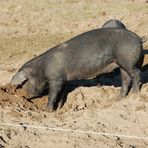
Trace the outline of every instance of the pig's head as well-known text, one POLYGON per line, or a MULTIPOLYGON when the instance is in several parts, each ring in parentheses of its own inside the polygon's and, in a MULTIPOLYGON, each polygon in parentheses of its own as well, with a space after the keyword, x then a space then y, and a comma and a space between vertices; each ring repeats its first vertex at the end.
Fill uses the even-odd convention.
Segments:
POLYGON ((25 90, 27 95, 25 97, 26 99, 30 99, 41 95, 45 88, 46 84, 47 84, 45 79, 44 79, 39 75, 38 75, 31 70, 33 69, 27 68, 22 70, 21 70, 16 73, 13 77, 11 81, 11 85, 16 85, 14 86, 21 87, 25 90))

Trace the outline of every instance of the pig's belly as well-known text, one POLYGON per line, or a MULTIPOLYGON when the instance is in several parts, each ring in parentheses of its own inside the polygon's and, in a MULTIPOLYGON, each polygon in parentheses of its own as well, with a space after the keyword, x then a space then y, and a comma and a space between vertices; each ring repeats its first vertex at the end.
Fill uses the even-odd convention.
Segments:
POLYGON ((100 74, 106 73, 110 72, 116 68, 119 67, 115 62, 112 62, 112 63, 104 65, 105 66, 92 67, 85 69, 85 66, 83 69, 83 67, 79 69, 75 70, 73 68, 73 70, 68 72, 67 75, 67 80, 71 80, 82 79, 91 79, 99 75, 100 74))

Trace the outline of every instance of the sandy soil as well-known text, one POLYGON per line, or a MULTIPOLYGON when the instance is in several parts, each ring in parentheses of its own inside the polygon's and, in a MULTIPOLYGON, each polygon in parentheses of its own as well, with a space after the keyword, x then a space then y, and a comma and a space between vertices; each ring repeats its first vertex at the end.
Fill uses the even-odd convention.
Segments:
MULTIPOLYGON (((68 148, 81 147, 106 147, 104 148, 116 147, 141 148, 148 147, 148 59, 148 55, 145 56, 144 65, 142 71, 142 88, 140 93, 134 94, 130 94, 125 98, 119 101, 118 98, 121 83, 119 74, 115 77, 114 72, 101 76, 97 79, 92 81, 86 81, 83 83, 78 81, 73 84, 69 84, 69 91, 66 102, 62 108, 53 113, 49 113, 44 110, 47 100, 47 96, 29 101, 24 99, 22 90, 16 90, 6 85, 24 62, 36 56, 50 48, 76 35, 89 30, 100 27, 107 19, 115 18, 123 21, 127 28, 135 32, 139 35, 148 37, 148 0, 142 0, 91 0, 43 0, 29 1, 25 0, 21 1, 17 0, 0 0, 0 78, 1 76, 0 85, 0 148, 6 147, 15 148, 52 147, 59 148, 64 147, 68 148)), ((144 48, 148 50, 148 41, 144 43, 144 48)), ((117 68, 115 73, 119 73, 117 68)))

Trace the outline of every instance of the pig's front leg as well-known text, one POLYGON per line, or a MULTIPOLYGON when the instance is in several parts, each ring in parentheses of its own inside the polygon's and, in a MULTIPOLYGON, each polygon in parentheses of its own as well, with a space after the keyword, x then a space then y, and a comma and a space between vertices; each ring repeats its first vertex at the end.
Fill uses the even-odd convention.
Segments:
POLYGON ((66 100, 66 98, 68 91, 68 90, 67 86, 68 88, 67 84, 64 84, 60 94, 59 97, 58 106, 59 110, 64 104, 66 100))
POLYGON ((57 101, 58 97, 58 96, 62 88, 63 84, 64 81, 61 79, 60 78, 53 80, 49 81, 49 88, 48 101, 46 109, 46 111, 52 112, 52 111, 56 110, 56 104, 58 100, 57 101))

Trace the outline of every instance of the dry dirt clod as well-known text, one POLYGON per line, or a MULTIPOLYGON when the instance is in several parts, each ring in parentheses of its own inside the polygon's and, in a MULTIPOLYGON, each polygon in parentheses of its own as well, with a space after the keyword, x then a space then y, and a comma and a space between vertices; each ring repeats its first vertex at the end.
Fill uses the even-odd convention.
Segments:
POLYGON ((140 105, 135 108, 135 111, 145 110, 145 108, 146 108, 144 104, 140 105))
POLYGON ((4 86, 3 85, 0 89, 5 92, 7 93, 14 94, 15 94, 16 90, 16 87, 9 84, 8 84, 4 86))
POLYGON ((22 88, 17 89, 16 86, 8 84, 7 85, 0 87, 1 90, 5 92, 10 94, 19 96, 20 97, 24 97, 28 94, 24 91, 26 90, 20 89, 22 88))
POLYGON ((6 148, 1 144, 0 144, 0 148, 6 148))
MULTIPOLYGON (((0 136, 0 140, 4 143, 6 144, 7 143, 2 136, 0 136)), ((0 148, 1 148, 1 147, 0 146, 0 148)))

